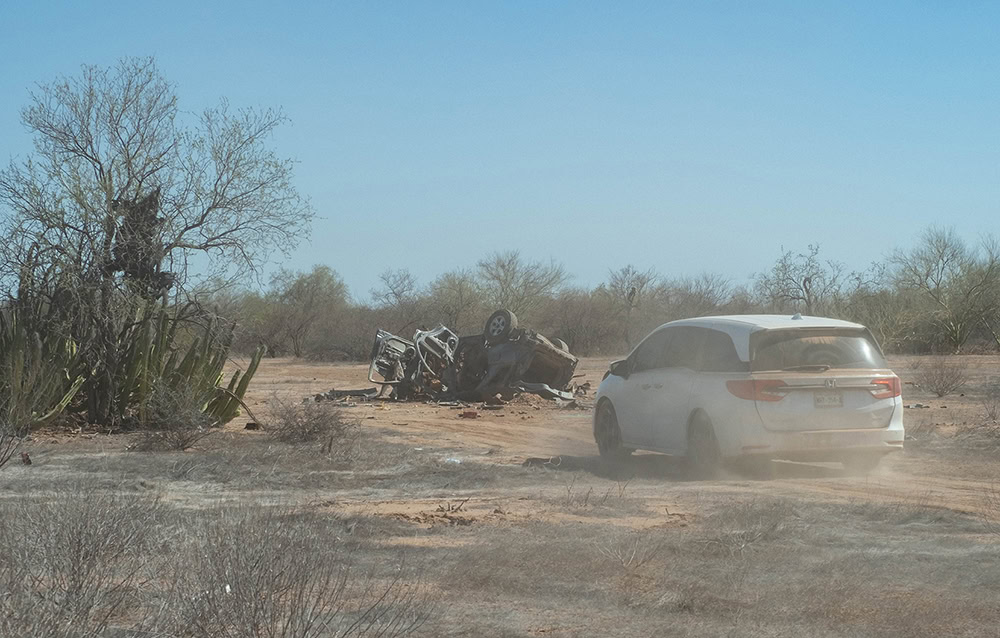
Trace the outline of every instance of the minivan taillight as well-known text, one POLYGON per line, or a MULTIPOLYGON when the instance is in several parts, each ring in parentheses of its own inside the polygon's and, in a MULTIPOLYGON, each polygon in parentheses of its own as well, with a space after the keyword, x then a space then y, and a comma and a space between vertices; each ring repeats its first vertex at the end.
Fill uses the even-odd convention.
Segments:
POLYGON ((875 387, 871 388, 871 393, 874 398, 879 399, 893 398, 901 395, 901 381, 896 375, 892 377, 884 377, 873 379, 870 384, 875 387))
POLYGON ((787 385, 784 381, 771 379, 763 380, 731 380, 726 383, 727 388, 731 394, 742 399, 773 402, 780 401, 786 396, 787 385))

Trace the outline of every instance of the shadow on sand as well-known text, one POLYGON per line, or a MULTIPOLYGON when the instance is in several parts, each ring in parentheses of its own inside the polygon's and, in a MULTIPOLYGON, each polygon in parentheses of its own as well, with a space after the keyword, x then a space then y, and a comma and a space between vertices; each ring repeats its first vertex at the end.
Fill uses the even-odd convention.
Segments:
MULTIPOLYGON (((620 461, 611 461, 598 456, 581 456, 561 455, 550 457, 534 457, 526 459, 522 465, 529 467, 538 467, 559 471, 583 471, 601 478, 616 480, 646 479, 668 481, 697 481, 706 479, 695 475, 690 469, 685 459, 661 454, 636 454, 620 461)), ((731 467, 721 471, 713 480, 755 480, 833 478, 848 476, 847 472, 836 464, 814 464, 774 461, 767 464, 757 464, 752 467, 731 467)))

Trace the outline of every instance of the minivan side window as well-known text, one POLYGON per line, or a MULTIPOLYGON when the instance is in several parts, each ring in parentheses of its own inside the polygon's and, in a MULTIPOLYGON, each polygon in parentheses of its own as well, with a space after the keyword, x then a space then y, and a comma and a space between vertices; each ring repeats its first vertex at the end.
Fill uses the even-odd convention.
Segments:
POLYGON ((700 371, 709 372, 749 372, 749 362, 740 360, 731 336, 722 331, 711 329, 705 329, 705 340, 701 349, 700 371))
POLYGON ((639 346, 634 355, 634 360, 631 368, 632 372, 639 372, 658 368, 662 367, 661 363, 666 344, 672 334, 672 330, 668 329, 664 329, 651 335, 639 346))
POLYGON ((699 356, 704 337, 704 329, 692 326, 679 326, 672 329, 672 337, 668 343, 660 362, 657 368, 685 368, 696 369, 698 364, 699 356))

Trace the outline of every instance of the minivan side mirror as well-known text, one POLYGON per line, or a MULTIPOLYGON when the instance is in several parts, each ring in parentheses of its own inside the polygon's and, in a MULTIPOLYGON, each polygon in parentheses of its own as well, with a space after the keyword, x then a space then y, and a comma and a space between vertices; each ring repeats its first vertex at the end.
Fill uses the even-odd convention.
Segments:
POLYGON ((612 362, 609 367, 610 374, 627 379, 629 375, 631 366, 630 365, 630 360, 626 359, 612 362))

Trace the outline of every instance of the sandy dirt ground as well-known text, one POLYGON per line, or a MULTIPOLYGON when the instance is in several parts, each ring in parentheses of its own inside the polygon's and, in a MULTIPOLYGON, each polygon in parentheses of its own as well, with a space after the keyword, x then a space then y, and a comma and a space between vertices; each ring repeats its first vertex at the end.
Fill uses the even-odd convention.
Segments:
MULTIPOLYGON (((498 410, 478 410, 478 419, 461 418, 466 409, 421 403, 357 402, 346 410, 367 429, 379 430, 410 445, 416 454, 442 449, 457 460, 519 465, 528 459, 557 457, 562 470, 589 469, 599 473, 600 462, 591 433, 591 410, 559 408, 556 403, 527 394, 498 410)), ((761 481, 735 475, 726 480, 701 483, 701 490, 745 491, 768 496, 825 500, 870 499, 937 507, 973 514, 982 506, 983 496, 1000 477, 1000 464, 988 455, 927 454, 921 441, 912 440, 904 453, 888 457, 876 471, 866 476, 850 476, 836 464, 775 464, 774 480, 761 481)), ((995 376, 1000 377, 1000 356, 964 356, 969 378, 966 387, 949 397, 938 398, 913 386, 913 377, 922 357, 893 357, 889 363, 904 381, 904 405, 922 404, 930 407, 905 409, 905 423, 944 438, 966 435, 983 425, 980 387, 995 376)), ((373 387, 367 380, 367 366, 354 364, 327 364, 281 359, 264 360, 248 396, 248 404, 266 420, 268 400, 275 396, 296 401, 328 390, 373 387)), ((632 476, 680 480, 682 472, 678 461, 654 454, 636 454, 625 471, 632 476)), ((591 382, 591 398, 611 359, 587 357, 579 362, 577 383, 591 382)), ((227 426, 236 431, 244 426, 242 418, 227 426)))
MULTIPOLYGON (((964 389, 940 399, 913 385, 926 358, 897 356, 889 361, 904 381, 904 396, 905 410, 906 451, 889 457, 869 476, 851 475, 837 464, 774 463, 768 476, 728 475, 713 481, 690 480, 681 461, 657 454, 638 453, 620 465, 601 461, 591 436, 591 393, 580 410, 528 395, 494 410, 419 403, 357 402, 338 411, 353 427, 353 437, 291 443, 274 437, 281 404, 298 405, 327 390, 368 388, 367 366, 272 359, 263 361, 247 397, 250 410, 189 450, 142 451, 143 433, 40 431, 24 444, 34 464, 11 463, 0 472, 0 505, 25 495, 31 503, 79 489, 146 496, 168 506, 173 518, 160 523, 163 540, 193 537, 192 525, 226 516, 227 508, 281 506, 313 521, 361 572, 405 569, 404 582, 427 598, 427 619, 417 636, 640 636, 883 637, 996 636, 1000 618, 1000 438, 997 425, 986 420, 982 403, 986 384, 1000 375, 1000 356, 963 356, 969 379, 964 389), (273 429, 244 429, 253 418, 273 429), (465 409, 475 409, 479 418, 462 418, 465 409)), ((597 358, 580 361, 578 382, 597 386, 609 361, 597 358)), ((156 560, 173 560, 169 543, 156 560)))

